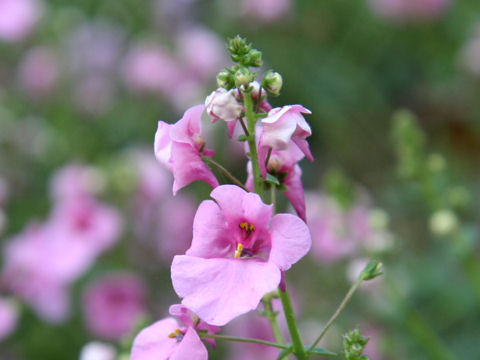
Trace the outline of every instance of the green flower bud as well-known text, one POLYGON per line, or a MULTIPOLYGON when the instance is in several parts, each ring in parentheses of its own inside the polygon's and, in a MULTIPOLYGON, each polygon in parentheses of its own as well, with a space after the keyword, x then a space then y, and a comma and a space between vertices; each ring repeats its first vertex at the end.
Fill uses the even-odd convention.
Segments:
POLYGON ((263 64, 262 57, 262 53, 259 51, 255 49, 251 49, 242 62, 244 66, 259 67, 263 64))
POLYGON ((379 276, 383 274, 382 269, 383 265, 382 263, 375 260, 371 260, 366 266, 362 272, 360 276, 361 276, 362 280, 367 281, 379 276))
POLYGON ((366 345, 370 339, 363 336, 359 329, 355 329, 350 331, 343 336, 343 340, 344 354, 346 360, 369 360, 368 356, 362 354, 366 345))
POLYGON ((247 68, 246 67, 242 67, 236 71, 234 77, 235 81, 235 85, 236 87, 240 87, 242 85, 246 86, 255 79, 255 77, 253 73, 247 68))
POLYGON ((227 69, 223 69, 217 76, 217 85, 222 88, 229 90, 234 87, 234 82, 231 74, 227 69))
POLYGON ((263 87, 269 91, 272 95, 277 96, 279 95, 283 84, 283 80, 281 75, 279 73, 271 71, 268 71, 265 75, 263 81, 263 87))

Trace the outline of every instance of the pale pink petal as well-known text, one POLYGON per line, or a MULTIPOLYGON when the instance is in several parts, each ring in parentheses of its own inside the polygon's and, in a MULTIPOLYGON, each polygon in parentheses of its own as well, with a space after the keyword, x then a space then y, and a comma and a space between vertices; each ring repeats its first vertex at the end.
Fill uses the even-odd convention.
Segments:
POLYGON ((206 348, 204 344, 203 344, 195 330, 191 327, 188 327, 186 332, 182 340, 178 344, 175 348, 169 360, 208 360, 208 353, 206 348))
POLYGON ((244 259, 205 259, 182 255, 174 258, 171 270, 173 287, 178 295, 183 298, 182 303, 209 324, 220 326, 224 325, 234 318, 256 308, 264 295, 276 289, 280 281, 280 272, 276 264, 244 259))
POLYGON ((304 192, 303 185, 301 178, 302 173, 301 168, 296 164, 292 171, 290 171, 284 181, 284 185, 288 187, 284 194, 289 199, 291 203, 298 215, 302 220, 306 222, 306 209, 304 192))
POLYGON ((170 132, 172 125, 159 120, 157 130, 155 135, 154 146, 154 150, 157 160, 169 170, 171 171, 172 169, 171 153, 172 141, 170 137, 170 132))
POLYGON ((270 225, 272 246, 269 261, 277 265, 283 271, 287 270, 295 263, 299 260, 310 250, 311 244, 311 238, 309 230, 306 224, 299 218, 290 214, 278 214, 273 217, 270 225))
POLYGON ((312 154, 307 140, 295 137, 293 137, 292 140, 305 155, 310 161, 314 161, 313 155, 312 154))
POLYGON ((170 134, 172 140, 177 142, 188 143, 193 145, 193 138, 197 135, 201 135, 201 117, 204 110, 204 105, 197 105, 190 108, 186 111, 181 119, 173 125, 170 134))
POLYGON ((225 219, 218 205, 213 200, 206 200, 201 203, 194 218, 193 229, 193 238, 191 246, 187 251, 186 254, 192 256, 196 256, 205 258, 220 257, 225 257, 231 250, 231 241, 228 236, 228 232, 225 219))
POLYGON ((235 130, 238 120, 232 120, 234 121, 230 121, 226 122, 227 129, 229 138, 231 139, 232 138, 235 131, 235 130))
POLYGON ((243 207, 243 198, 247 193, 246 191, 235 185, 224 185, 216 187, 211 193, 210 196, 217 202, 227 221, 232 222, 238 219, 241 215, 241 210, 243 207))
POLYGON ((254 224, 257 229, 265 228, 270 221, 273 213, 273 205, 268 205, 264 204, 262 200, 258 194, 254 193, 246 193, 243 198, 242 210, 245 218, 249 223, 254 224))
MULTIPOLYGON (((282 150, 286 149, 291 138, 295 131, 296 127, 296 120, 290 121, 288 119, 282 119, 279 121, 268 124, 268 131, 266 125, 262 134, 260 142, 265 146, 273 148, 273 149, 282 150)), ((291 114, 285 114, 284 117, 291 117, 291 114)), ((299 115, 293 114, 297 116, 299 115)))
POLYGON ((12 300, 8 300, 4 298, 0 297, 0 342, 5 338, 11 334, 16 327, 18 322, 18 311, 17 306, 12 300))
POLYGON ((172 145, 172 156, 175 160, 173 164, 173 176, 174 174, 173 195, 180 189, 197 180, 202 180, 206 182, 214 188, 219 185, 218 181, 213 173, 207 165, 202 160, 197 150, 188 144, 174 142, 172 145))
POLYGON ((178 343, 176 339, 167 337, 169 334, 173 332, 179 327, 177 321, 172 318, 166 318, 155 323, 144 329, 138 334, 134 340, 131 355, 131 360, 167 360, 169 359, 178 343))

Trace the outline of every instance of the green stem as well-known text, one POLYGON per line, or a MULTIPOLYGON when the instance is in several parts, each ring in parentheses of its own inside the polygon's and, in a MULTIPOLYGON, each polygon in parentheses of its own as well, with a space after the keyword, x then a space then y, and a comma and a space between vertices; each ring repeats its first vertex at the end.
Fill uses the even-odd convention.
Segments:
POLYGON ((266 316, 270 323, 274 337, 277 343, 284 345, 285 343, 284 339, 277 322, 277 315, 273 310, 272 301, 272 297, 271 297, 267 295, 262 300, 263 303, 265 308, 265 312, 266 316))
POLYGON ((335 312, 329 320, 315 341, 310 347, 307 351, 308 352, 312 351, 320 341, 326 333, 331 326, 342 312, 363 280, 363 276, 359 276, 357 280, 351 287, 335 312))
POLYGON ((262 340, 258 339, 249 338, 235 337, 233 336, 221 335, 205 334, 199 333, 200 337, 203 338, 209 338, 217 340, 222 340, 236 342, 252 343, 264 345, 274 347, 281 349, 285 349, 289 348, 289 346, 272 342, 262 340))
POLYGON ((250 158, 252 162, 253 173, 254 179, 254 192, 262 196, 262 179, 260 171, 258 155, 255 136, 255 129, 256 119, 255 114, 253 110, 253 103, 251 93, 247 91, 243 92, 244 98, 244 103, 246 111, 247 124, 248 128, 248 142, 249 146, 250 158))
POLYGON ((477 256, 476 256, 475 252, 470 252, 462 258, 462 265, 469 279, 473 289, 477 297, 477 299, 480 303, 480 268, 477 256))
POLYGON ((235 184, 243 189, 248 192, 249 190, 232 174, 225 168, 223 166, 212 159, 206 156, 202 156, 202 160, 207 163, 214 166, 219 170, 235 184))
POLYGON ((284 292, 279 288, 279 293, 288 327, 294 350, 293 351, 297 357, 298 360, 304 360, 308 359, 307 355, 304 348, 296 321, 290 298, 286 287, 284 292))

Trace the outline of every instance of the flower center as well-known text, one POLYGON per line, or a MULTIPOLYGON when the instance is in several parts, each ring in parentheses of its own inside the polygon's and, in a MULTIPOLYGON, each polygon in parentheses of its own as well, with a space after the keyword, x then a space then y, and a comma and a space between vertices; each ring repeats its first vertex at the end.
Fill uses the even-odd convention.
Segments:
POLYGON ((255 227, 254 225, 247 222, 241 222, 239 225, 240 229, 242 229, 245 233, 246 237, 248 237, 255 231, 255 227))
POLYGON ((178 327, 175 331, 169 334, 168 337, 169 338, 175 339, 178 343, 179 342, 183 339, 184 335, 184 334, 178 327))

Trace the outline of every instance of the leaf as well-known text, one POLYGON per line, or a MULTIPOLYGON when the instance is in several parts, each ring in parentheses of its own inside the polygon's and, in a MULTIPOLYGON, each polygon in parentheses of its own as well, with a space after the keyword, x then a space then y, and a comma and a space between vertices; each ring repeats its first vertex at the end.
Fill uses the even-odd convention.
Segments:
POLYGON ((274 176, 268 173, 267 172, 266 178, 266 182, 274 184, 278 186, 279 184, 280 186, 280 183, 278 179, 274 176))
POLYGON ((237 140, 243 142, 248 140, 248 137, 244 134, 242 134, 238 136, 237 140))

